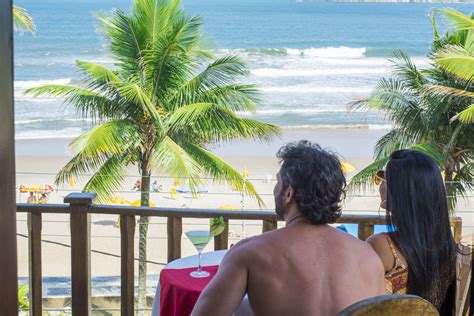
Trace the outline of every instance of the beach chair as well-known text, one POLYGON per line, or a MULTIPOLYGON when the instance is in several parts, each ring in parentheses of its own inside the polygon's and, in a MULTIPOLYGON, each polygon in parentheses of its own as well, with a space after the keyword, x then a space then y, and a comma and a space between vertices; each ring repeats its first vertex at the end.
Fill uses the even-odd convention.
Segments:
POLYGON ((356 303, 346 308, 338 313, 337 316, 354 316, 371 315, 375 316, 406 315, 439 315, 437 309, 429 302, 419 296, 411 295, 399 295, 395 294, 393 295, 386 295, 370 298, 356 303))

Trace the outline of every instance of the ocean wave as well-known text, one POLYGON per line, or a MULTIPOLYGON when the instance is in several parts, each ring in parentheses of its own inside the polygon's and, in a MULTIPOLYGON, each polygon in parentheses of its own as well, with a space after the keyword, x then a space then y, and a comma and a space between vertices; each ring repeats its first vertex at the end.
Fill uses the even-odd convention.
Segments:
POLYGON ((71 83, 72 79, 68 78, 60 78, 62 79, 46 80, 37 80, 19 81, 15 81, 14 84, 14 88, 16 89, 23 90, 44 85, 52 84, 63 85, 67 85, 71 83))
POLYGON ((67 119, 69 118, 55 119, 50 119, 44 118, 46 119, 31 119, 19 120, 15 120, 15 125, 24 125, 39 124, 43 124, 51 126, 54 122, 55 127, 62 123, 68 124, 75 123, 80 124, 85 123, 89 123, 89 124, 93 123, 93 119, 81 119, 73 118, 67 119))
POLYGON ((342 108, 338 109, 334 109, 334 105, 317 105, 318 108, 305 108, 293 109, 295 108, 289 109, 273 109, 257 110, 256 113, 244 112, 237 112, 238 115, 244 116, 261 115, 267 116, 272 116, 292 114, 301 114, 334 113, 342 113, 355 112, 346 110, 348 109, 342 108))
POLYGON ((317 48, 297 49, 293 49, 287 48, 286 50, 288 55, 301 55, 314 57, 327 58, 341 58, 345 59, 350 58, 360 58, 364 57, 366 52, 366 48, 352 48, 341 46, 339 47, 331 47, 317 48))
POLYGON ((363 58, 367 50, 366 48, 354 48, 342 46, 338 47, 327 46, 329 47, 311 48, 248 48, 226 49, 218 49, 216 53, 229 54, 243 54, 270 55, 275 56, 296 55, 326 58, 340 58, 344 59, 351 58, 363 58))
POLYGON ((346 124, 348 125, 342 124, 335 124, 333 125, 303 125, 285 126, 281 126, 282 129, 287 130, 306 130, 311 129, 309 130, 331 129, 357 129, 380 130, 387 130, 392 128, 394 126, 387 124, 346 124))
POLYGON ((15 133, 15 139, 41 139, 64 138, 71 138, 79 136, 84 130, 78 127, 73 127, 69 128, 66 128, 58 130, 44 130, 24 131, 20 131, 15 133))
POLYGON ((331 94, 335 93, 367 94, 373 90, 373 86, 357 87, 347 87, 325 86, 321 86, 305 84, 306 85, 281 86, 272 86, 262 87, 261 90, 266 93, 310 93, 331 94))
POLYGON ((391 70, 388 68, 341 68, 319 69, 286 69, 264 68, 258 68, 251 71, 252 75, 263 77, 298 77, 307 76, 330 75, 375 75, 388 74, 391 70))

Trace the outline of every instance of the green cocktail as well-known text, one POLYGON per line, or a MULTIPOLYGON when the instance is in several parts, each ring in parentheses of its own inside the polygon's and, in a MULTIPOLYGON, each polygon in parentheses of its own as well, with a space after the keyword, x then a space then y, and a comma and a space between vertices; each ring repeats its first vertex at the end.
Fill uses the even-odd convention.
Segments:
POLYGON ((198 269, 190 273, 190 276, 197 278, 202 278, 210 276, 210 273, 202 270, 201 263, 201 258, 202 252, 211 239, 213 237, 209 231, 199 230, 189 231, 185 233, 189 239, 196 248, 198 252, 198 269))

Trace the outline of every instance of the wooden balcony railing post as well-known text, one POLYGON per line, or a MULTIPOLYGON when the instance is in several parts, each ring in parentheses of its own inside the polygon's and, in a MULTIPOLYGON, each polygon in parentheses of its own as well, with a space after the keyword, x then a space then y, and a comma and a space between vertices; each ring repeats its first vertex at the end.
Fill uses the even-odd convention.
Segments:
POLYGON ((64 202, 70 204, 71 213, 70 218, 71 240, 71 279, 72 315, 83 316, 90 315, 90 295, 91 293, 90 282, 90 218, 89 209, 96 195, 95 193, 72 193, 65 197, 64 202))
POLYGON ((359 223, 358 226, 358 238, 364 241, 366 241, 374 232, 374 225, 368 224, 363 224, 359 223))
POLYGON ((277 229, 277 221, 273 221, 263 220, 262 233, 264 233, 273 230, 277 229))
POLYGON ((120 218, 121 244, 121 315, 134 315, 134 280, 135 282, 134 273, 134 245, 135 228, 136 224, 134 215, 121 215, 120 218))
POLYGON ((182 217, 168 217, 167 227, 168 241, 168 262, 170 262, 181 257, 181 247, 182 225, 182 217))
POLYGON ((37 316, 42 316, 42 250, 41 245, 42 215, 41 213, 27 213, 28 235, 29 266, 29 289, 30 311, 30 315, 37 316))
POLYGON ((461 218, 457 217, 453 217, 449 220, 451 220, 451 224, 454 230, 454 234, 453 234, 455 242, 458 243, 459 243, 462 238, 462 222, 461 218))
POLYGON ((224 231, 220 234, 219 235, 214 237, 214 249, 217 250, 221 250, 228 249, 228 243, 229 227, 229 223, 228 219, 224 219, 225 227, 224 231))

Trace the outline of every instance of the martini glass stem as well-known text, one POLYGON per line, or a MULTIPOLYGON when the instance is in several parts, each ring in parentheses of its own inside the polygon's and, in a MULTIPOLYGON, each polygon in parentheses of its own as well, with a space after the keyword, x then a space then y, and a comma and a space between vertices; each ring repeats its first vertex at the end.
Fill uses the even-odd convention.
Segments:
POLYGON ((199 251, 198 252, 198 273, 201 273, 202 272, 201 261, 202 250, 201 250, 199 251))

